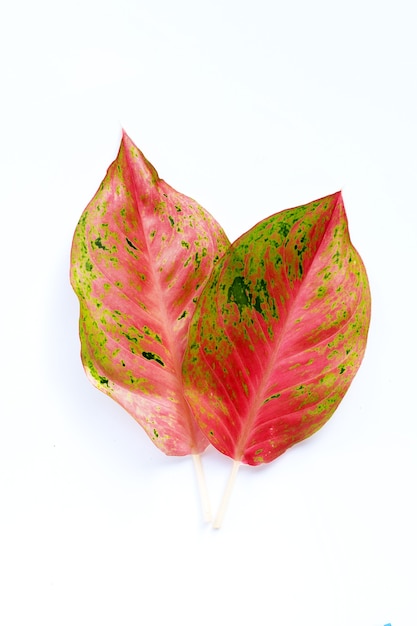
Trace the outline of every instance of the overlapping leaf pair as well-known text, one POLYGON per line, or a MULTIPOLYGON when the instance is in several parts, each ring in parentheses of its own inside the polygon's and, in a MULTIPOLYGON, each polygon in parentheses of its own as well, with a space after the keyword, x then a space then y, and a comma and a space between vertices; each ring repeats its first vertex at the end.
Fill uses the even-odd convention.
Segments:
POLYGON ((260 222, 231 245, 219 224, 199 204, 168 186, 124 132, 120 149, 100 187, 82 215, 75 232, 71 257, 71 282, 80 302, 81 359, 92 383, 123 406, 135 418, 155 444, 167 455, 198 455, 210 444, 239 463, 255 465, 272 461, 291 446, 314 433, 331 417, 347 390, 363 359, 370 318, 370 293, 364 264, 350 241, 341 192, 274 215, 260 222))

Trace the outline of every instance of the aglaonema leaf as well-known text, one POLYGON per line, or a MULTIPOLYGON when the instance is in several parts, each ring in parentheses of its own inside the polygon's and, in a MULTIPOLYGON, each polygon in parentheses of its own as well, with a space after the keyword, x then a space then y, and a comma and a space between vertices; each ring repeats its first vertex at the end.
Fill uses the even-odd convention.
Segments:
POLYGON ((313 434, 329 419, 342 399, 359 367, 364 353, 370 319, 370 293, 364 263, 351 243, 341 192, 314 202, 273 215, 258 224, 234 243, 216 266, 199 300, 190 329, 189 343, 183 365, 186 395, 203 432, 218 450, 238 461, 253 465, 272 461, 291 446, 313 434))
POLYGON ((209 443, 196 425, 183 392, 181 365, 186 345, 188 330, 198 297, 217 259, 223 254, 229 243, 222 229, 212 216, 193 200, 177 192, 157 176, 157 172, 124 132, 117 158, 110 167, 98 191, 83 213, 75 231, 71 256, 71 282, 80 302, 80 331, 82 360, 87 374, 94 385, 122 405, 141 425, 155 444, 167 455, 182 455, 201 452, 209 443))

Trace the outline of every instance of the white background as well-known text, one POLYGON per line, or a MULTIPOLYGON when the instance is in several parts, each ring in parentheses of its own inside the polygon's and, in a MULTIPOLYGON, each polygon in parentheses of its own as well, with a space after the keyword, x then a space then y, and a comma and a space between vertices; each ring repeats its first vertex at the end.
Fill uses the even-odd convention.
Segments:
MULTIPOLYGON (((2 396, 0 444, 0 622, 6 626, 211 624, 247 626, 262 623, 290 626, 408 626, 417 623, 416 466, 416 271, 417 71, 416 17, 413 1, 247 0, 142 0, 47 2, 8 2, 0 17, 1 75, 1 304, 2 396), (270 214, 342 189, 353 241, 367 265, 373 296, 373 314, 366 358, 341 407, 321 431, 266 467, 241 468, 222 530, 216 532, 203 523, 191 458, 165 458, 124 410, 89 385, 79 361, 78 303, 68 281, 70 244, 76 223, 117 153, 122 126, 170 185, 199 201, 221 222, 231 240, 270 214)), ((231 462, 212 450, 203 459, 214 509, 216 509, 231 462)))

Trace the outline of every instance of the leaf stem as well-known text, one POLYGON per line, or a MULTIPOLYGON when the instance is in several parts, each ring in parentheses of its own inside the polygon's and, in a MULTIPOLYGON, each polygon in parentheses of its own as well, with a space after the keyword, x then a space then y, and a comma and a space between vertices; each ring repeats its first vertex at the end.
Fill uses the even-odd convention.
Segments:
POLYGON ((213 528, 218 529, 221 527, 227 506, 230 499, 231 493, 233 489, 237 473, 240 465, 240 461, 234 460, 232 468, 219 508, 215 519, 213 524, 213 528))
POLYGON ((212 517, 211 510, 210 501, 205 478, 201 461, 201 454, 192 454, 193 459, 196 473, 202 508, 203 512, 204 522, 211 522, 212 517))

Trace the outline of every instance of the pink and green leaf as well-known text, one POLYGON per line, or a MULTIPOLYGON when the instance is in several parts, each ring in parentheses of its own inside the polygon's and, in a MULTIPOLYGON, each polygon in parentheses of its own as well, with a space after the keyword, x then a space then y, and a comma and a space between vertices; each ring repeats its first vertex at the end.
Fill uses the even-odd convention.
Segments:
POLYGON ((370 319, 370 293, 364 263, 351 243, 341 192, 317 201, 273 215, 258 224, 234 243, 216 266, 199 300, 190 329, 189 344, 182 364, 186 395, 201 429, 218 450, 238 461, 253 465, 272 461, 293 445, 316 432, 332 415, 345 394, 363 359, 370 319))
POLYGON ((159 178, 156 171, 124 132, 117 158, 110 167, 98 191, 83 213, 74 234, 71 258, 71 282, 80 302, 80 331, 82 360, 87 374, 94 385, 122 405, 141 425, 155 444, 166 454, 179 455, 202 452, 208 444, 207 439, 197 426, 183 392, 181 365, 186 346, 188 331, 198 298, 214 265, 230 244, 219 224, 195 201, 179 193, 159 178))

